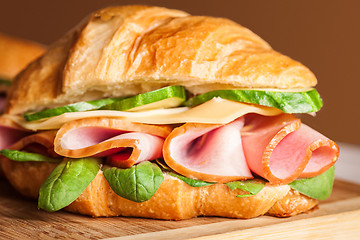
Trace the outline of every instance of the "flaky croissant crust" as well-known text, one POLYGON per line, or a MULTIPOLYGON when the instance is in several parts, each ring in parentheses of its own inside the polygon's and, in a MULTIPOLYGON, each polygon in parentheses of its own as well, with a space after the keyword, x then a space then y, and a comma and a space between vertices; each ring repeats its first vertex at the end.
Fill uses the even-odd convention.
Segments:
POLYGON ((10 91, 5 112, 11 114, 17 114, 32 110, 38 110, 84 100, 89 100, 106 97, 119 97, 133 95, 170 85, 183 85, 191 92, 196 94, 218 89, 241 88, 260 88, 293 89, 307 88, 316 85, 317 80, 310 70, 298 62, 275 51, 261 38, 249 30, 227 19, 199 16, 191 16, 184 12, 157 7, 138 6, 107 7, 94 13, 50 47, 44 56, 31 64, 25 71, 18 75, 10 91))
MULTIPOLYGON (((271 216, 286 217, 309 211, 318 204, 318 200, 305 196, 292 189, 287 185, 271 185, 267 184, 264 189, 254 196, 243 198, 235 197, 239 194, 247 194, 242 190, 232 190, 224 184, 218 184, 202 187, 192 187, 180 180, 165 173, 163 182, 155 194, 150 200, 140 203, 130 201, 119 196, 111 189, 102 172, 100 171, 92 182, 72 204, 65 208, 67 211, 95 217, 127 216, 174 220, 188 219, 199 216, 217 216, 233 218, 251 218, 266 214, 271 216)), ((57 165, 52 163, 34 162, 20 163, 3 158, 1 163, 7 178, 16 190, 26 197, 37 199, 39 194, 39 190, 41 185, 56 166, 57 165)))

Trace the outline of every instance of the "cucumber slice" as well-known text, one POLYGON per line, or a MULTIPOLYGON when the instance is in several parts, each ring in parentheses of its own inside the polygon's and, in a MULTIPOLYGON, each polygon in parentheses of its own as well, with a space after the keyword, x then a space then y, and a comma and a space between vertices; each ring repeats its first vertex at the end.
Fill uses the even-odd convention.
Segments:
POLYGON ((258 90, 217 90, 213 91, 190 98, 185 104, 187 106, 195 106, 210 100, 215 97, 219 97, 224 99, 248 103, 251 103, 265 106, 277 108, 281 110, 286 113, 306 113, 315 112, 319 111, 323 104, 319 94, 316 89, 312 89, 304 92, 282 92, 258 90))
POLYGON ((186 89, 182 86, 170 86, 148 92, 131 97, 116 101, 108 105, 101 108, 101 110, 107 110, 130 111, 141 111, 154 109, 165 108, 169 108, 176 107, 182 104, 186 99, 186 89))
POLYGON ((167 108, 176 107, 183 103, 186 99, 186 92, 184 87, 180 86, 171 86, 163 88, 157 90, 137 95, 133 97, 125 98, 112 98, 96 100, 84 102, 80 102, 68 105, 55 108, 49 109, 34 113, 24 114, 24 118, 28 121, 33 121, 41 119, 46 118, 57 116, 69 112, 78 112, 94 110, 100 109, 103 110, 135 111, 141 111, 153 109, 163 108, 167 108))
POLYGON ((34 113, 28 114, 24 114, 24 118, 28 121, 33 121, 41 119, 46 118, 57 116, 68 112, 79 112, 84 111, 95 110, 112 103, 120 99, 112 98, 107 98, 109 99, 104 99, 89 101, 85 102, 85 101, 72 104, 55 108, 49 109, 34 113))

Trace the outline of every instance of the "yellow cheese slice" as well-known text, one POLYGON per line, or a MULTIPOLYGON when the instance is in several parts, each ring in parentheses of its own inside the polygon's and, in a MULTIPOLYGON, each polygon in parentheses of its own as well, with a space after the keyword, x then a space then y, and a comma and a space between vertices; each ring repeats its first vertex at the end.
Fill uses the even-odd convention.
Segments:
POLYGON ((191 122, 199 123, 226 124, 248 113, 256 113, 261 115, 270 116, 277 115, 283 113, 281 110, 273 108, 243 103, 217 98, 213 98, 213 99, 195 107, 191 108, 185 107, 166 109, 160 109, 138 112, 111 111, 109 110, 99 110, 83 112, 77 112, 65 113, 61 115, 42 120, 27 122, 23 117, 6 115, 6 117, 11 119, 26 129, 35 130, 44 130, 57 129, 67 122, 79 119, 94 117, 118 117, 129 121, 150 124, 173 124, 191 122))

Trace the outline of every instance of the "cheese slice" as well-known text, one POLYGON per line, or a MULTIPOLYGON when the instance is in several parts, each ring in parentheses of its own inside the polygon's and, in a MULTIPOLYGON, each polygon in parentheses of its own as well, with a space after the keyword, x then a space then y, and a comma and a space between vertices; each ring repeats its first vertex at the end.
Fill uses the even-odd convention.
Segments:
POLYGON ((161 109, 138 112, 110 111, 111 110, 99 110, 83 112, 77 112, 65 113, 61 115, 53 117, 43 120, 28 122, 22 117, 18 116, 13 116, 7 115, 6 117, 11 119, 26 129, 35 130, 44 130, 57 129, 67 122, 79 119, 94 117, 118 117, 133 122, 152 124, 174 124, 190 122, 197 123, 226 124, 248 113, 255 113, 266 116, 273 116, 283 113, 281 110, 269 107, 249 104, 227 100, 219 98, 213 98, 213 99, 193 108, 183 107, 167 109, 161 109))

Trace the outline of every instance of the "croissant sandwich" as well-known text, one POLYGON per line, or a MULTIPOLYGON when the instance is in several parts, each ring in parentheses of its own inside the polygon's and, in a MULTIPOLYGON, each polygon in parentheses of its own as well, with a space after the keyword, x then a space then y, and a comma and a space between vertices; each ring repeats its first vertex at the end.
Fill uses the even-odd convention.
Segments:
POLYGON ((24 196, 38 199, 38 207, 47 211, 65 210, 96 217, 105 216, 130 216, 174 220, 187 219, 198 216, 218 216, 234 218, 251 218, 266 214, 274 216, 290 216, 308 211, 331 194, 334 177, 334 166, 340 151, 334 142, 301 122, 294 114, 318 112, 323 104, 315 87, 317 81, 312 72, 300 63, 273 50, 266 42, 249 30, 227 19, 190 15, 182 11, 146 6, 122 6, 105 8, 94 13, 52 45, 42 57, 33 62, 16 77, 7 98, 4 118, 16 125, 11 136, 2 134, 2 141, 11 141, 11 146, 1 150, 1 165, 9 182, 24 196))

